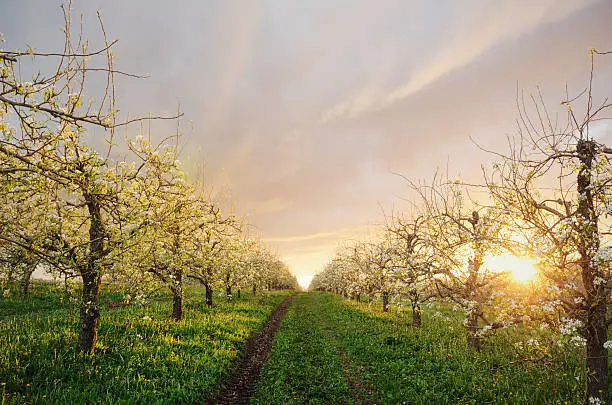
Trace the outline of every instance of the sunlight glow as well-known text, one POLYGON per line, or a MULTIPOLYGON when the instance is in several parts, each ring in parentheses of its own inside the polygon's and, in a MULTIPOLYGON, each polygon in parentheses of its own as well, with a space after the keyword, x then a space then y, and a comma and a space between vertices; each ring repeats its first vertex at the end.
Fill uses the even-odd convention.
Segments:
POLYGON ((485 260, 485 264, 490 270, 497 271, 509 271, 515 280, 525 282, 534 279, 537 273, 537 270, 535 266, 535 260, 524 257, 523 258, 515 256, 510 253, 489 257, 485 260))
POLYGON ((307 289, 313 277, 313 275, 306 275, 298 277, 298 282, 303 289, 307 289))

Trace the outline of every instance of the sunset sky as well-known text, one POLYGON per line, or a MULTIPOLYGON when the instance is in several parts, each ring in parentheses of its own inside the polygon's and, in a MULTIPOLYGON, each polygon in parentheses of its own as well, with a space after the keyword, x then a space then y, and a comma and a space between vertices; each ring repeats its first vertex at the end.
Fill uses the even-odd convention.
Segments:
MULTIPOLYGON (((513 0, 503 1, 363 0, 173 1, 162 0, 98 1, 74 0, 74 17, 82 13, 92 48, 101 43, 95 10, 100 10, 109 38, 118 40, 115 63, 119 70, 152 76, 145 80, 121 79, 117 94, 122 115, 173 114, 179 102, 185 115, 183 159, 187 170, 204 163, 207 183, 216 192, 230 198, 239 213, 247 215, 255 230, 290 266, 303 284, 324 266, 342 240, 364 237, 393 207, 402 207, 410 193, 401 175, 414 179, 430 178, 438 166, 477 181, 481 165, 492 158, 475 147, 469 137, 490 149, 503 150, 506 136, 514 133, 516 85, 530 93, 538 84, 553 109, 558 108, 567 87, 571 96, 579 93, 587 83, 590 66, 588 49, 612 50, 612 2, 607 0, 513 0)), ((38 51, 56 51, 62 48, 62 16, 56 1, 10 0, 3 2, 0 23, 7 51, 31 45, 38 51)), ((597 97, 612 96, 612 55, 597 57, 596 77, 597 97)), ((596 129, 598 138, 612 142, 612 124, 603 122, 596 129)), ((173 127, 158 122, 152 128, 161 137, 173 127)))

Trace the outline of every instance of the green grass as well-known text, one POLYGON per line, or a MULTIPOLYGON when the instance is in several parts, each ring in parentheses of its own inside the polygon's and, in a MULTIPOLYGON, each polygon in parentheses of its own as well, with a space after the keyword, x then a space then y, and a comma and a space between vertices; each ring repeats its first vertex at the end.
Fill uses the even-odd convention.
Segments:
POLYGON ((397 404, 573 404, 581 402, 584 377, 580 350, 569 348, 551 348, 552 357, 547 363, 518 361, 513 343, 525 339, 525 332, 516 328, 502 331, 486 343, 480 354, 467 347, 460 314, 445 307, 425 310, 422 329, 410 327, 410 313, 397 312, 381 313, 379 305, 358 303, 325 293, 310 293, 297 296, 286 318, 281 324, 269 361, 264 368, 255 403, 358 403, 363 402, 397 404), (345 381, 352 381, 352 388, 345 381))
POLYGON ((294 299, 276 334, 272 353, 262 372, 262 380, 254 403, 267 404, 287 403, 292 404, 326 404, 343 403, 349 400, 349 388, 343 376, 342 363, 336 356, 332 355, 336 350, 334 342, 327 334, 322 323, 317 318, 318 314, 310 295, 299 294, 294 299))
POLYGON ((243 348, 247 338, 261 327, 273 308, 277 306, 288 292, 269 293, 262 303, 247 294, 232 303, 226 303, 223 298, 217 298, 215 307, 209 310, 205 307, 203 293, 198 289, 189 289, 186 294, 185 319, 178 323, 168 319, 171 308, 171 296, 161 294, 147 307, 132 305, 113 308, 113 301, 122 298, 122 294, 107 287, 101 299, 103 304, 95 356, 75 355, 76 333, 78 318, 77 311, 62 303, 61 294, 48 283, 36 283, 30 295, 25 298, 16 297, 0 298, 0 390, 3 404, 40 403, 70 404, 75 403, 201 403, 204 398, 211 395, 221 382, 228 376, 232 363, 243 348))

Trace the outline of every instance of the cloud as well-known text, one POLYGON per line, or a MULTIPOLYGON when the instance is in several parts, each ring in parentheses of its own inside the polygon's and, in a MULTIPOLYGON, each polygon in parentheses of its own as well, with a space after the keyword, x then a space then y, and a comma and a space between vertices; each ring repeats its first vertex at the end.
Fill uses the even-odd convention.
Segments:
POLYGON ((293 201, 287 198, 281 196, 277 196, 266 200, 257 204, 253 204, 253 209, 254 213, 260 214, 269 213, 278 213, 279 211, 283 211, 289 208, 294 205, 293 201))
MULTIPOLYGON (((361 113, 388 107, 401 101, 420 91, 445 75, 472 62, 488 50, 504 41, 515 39, 543 25, 565 18, 574 12, 591 4, 595 0, 567 0, 559 2, 554 0, 543 0, 535 2, 527 0, 518 1, 498 2, 479 1, 463 4, 456 10, 458 14, 454 20, 454 26, 444 46, 438 50, 431 59, 420 64, 419 69, 409 75, 401 85, 386 91, 368 86, 359 91, 357 96, 337 104, 323 114, 322 122, 342 117, 353 117, 361 113)), ((418 59, 423 57, 417 54, 412 56, 418 59)))
POLYGON ((300 235, 283 237, 272 237, 264 238, 263 241, 273 243, 288 243, 297 242, 318 240, 341 239, 358 234, 362 233, 368 228, 360 227, 350 228, 338 230, 327 232, 322 232, 304 235, 300 235))
MULTIPOLYGON (((369 236, 367 225, 382 221, 381 206, 387 208, 411 193, 396 171, 412 179, 429 178, 436 169, 449 163, 466 178, 479 175, 480 163, 489 158, 470 143, 470 134, 489 149, 500 150, 508 133, 512 133, 515 115, 514 95, 517 83, 528 90, 539 82, 552 107, 562 99, 566 82, 572 95, 583 88, 589 70, 588 47, 610 50, 612 2, 600 0, 440 1, 365 0, 257 1, 234 4, 222 0, 186 1, 179 6, 160 0, 134 0, 128 2, 73 1, 86 13, 87 23, 95 21, 95 9, 101 6, 108 36, 118 39, 116 66, 125 71, 151 74, 150 80, 119 80, 118 92, 121 114, 172 111, 179 100, 186 118, 193 123, 184 151, 186 162, 205 160, 207 185, 220 193, 230 190, 236 208, 287 261, 297 273, 307 275, 321 269, 342 240, 369 236)), ((0 23, 10 49, 28 42, 42 50, 55 50, 51 43, 57 40, 61 18, 54 5, 32 0, 8 3, 0 15, 0 23)), ((612 92, 612 59, 598 58, 597 79, 599 96, 612 92)), ((173 127, 154 122, 153 136, 164 137, 173 127)), ((598 128, 598 136, 607 136, 598 128)))

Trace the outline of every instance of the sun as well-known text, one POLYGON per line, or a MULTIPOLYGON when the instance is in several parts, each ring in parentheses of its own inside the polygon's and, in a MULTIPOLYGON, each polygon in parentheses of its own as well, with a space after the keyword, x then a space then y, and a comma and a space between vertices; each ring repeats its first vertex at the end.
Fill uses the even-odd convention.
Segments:
POLYGON ((509 271, 515 280, 523 282, 529 281, 534 279, 537 273, 537 270, 535 266, 535 260, 524 257, 518 257, 509 253, 488 257, 485 261, 485 265, 490 269, 494 271, 509 271))

